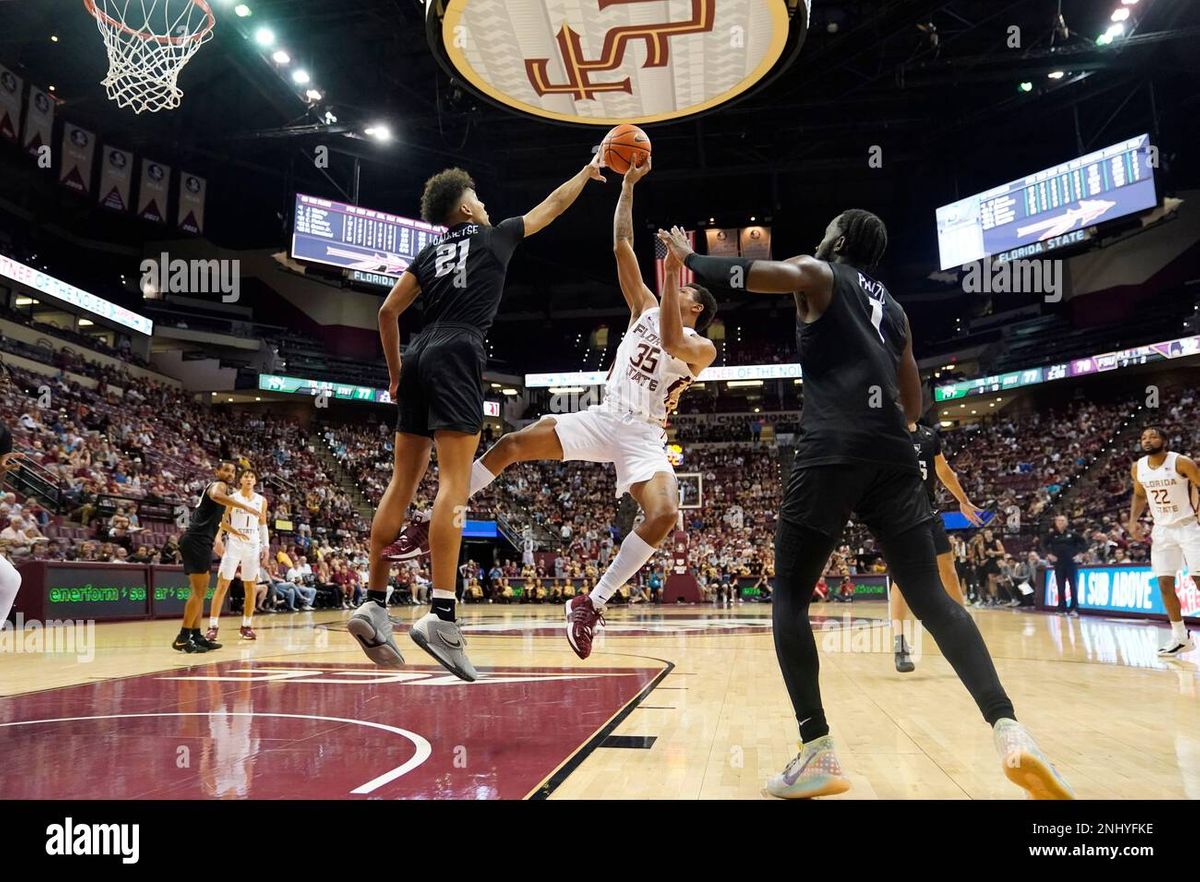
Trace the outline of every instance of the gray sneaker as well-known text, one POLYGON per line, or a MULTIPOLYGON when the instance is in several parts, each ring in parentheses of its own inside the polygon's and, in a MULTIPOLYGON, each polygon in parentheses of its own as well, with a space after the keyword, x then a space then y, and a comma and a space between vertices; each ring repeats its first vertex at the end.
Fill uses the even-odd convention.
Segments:
POLYGON ((378 665, 386 667, 397 667, 404 664, 404 659, 393 637, 393 624, 385 609, 375 602, 371 601, 362 605, 353 613, 348 622, 347 629, 351 635, 355 637, 370 660, 378 665))
POLYGON ((415 623, 410 630, 410 635, 414 641, 444 667, 461 679, 472 683, 478 679, 478 673, 468 658, 465 651, 466 641, 457 622, 447 622, 442 620, 435 614, 430 612, 415 623))

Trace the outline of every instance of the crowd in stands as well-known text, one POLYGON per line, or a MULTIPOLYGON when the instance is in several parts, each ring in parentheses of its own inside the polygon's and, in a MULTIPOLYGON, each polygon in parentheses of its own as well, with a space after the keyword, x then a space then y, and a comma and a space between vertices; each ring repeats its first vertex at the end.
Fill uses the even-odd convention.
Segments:
MULTIPOLYGON (((58 509, 22 492, 0 496, 0 546, 13 557, 168 564, 178 560, 178 535, 220 457, 254 469, 270 502, 275 564, 262 603, 290 608, 358 602, 365 579, 367 525, 318 454, 317 444, 327 448, 370 506, 377 502, 391 477, 393 428, 386 421, 331 424, 312 429, 278 416, 214 409, 170 384, 149 382, 76 353, 45 350, 57 372, 52 377, 12 368, 9 388, 0 397, 0 414, 30 465, 59 489, 58 509), (67 372, 95 381, 93 389, 67 372)), ((1052 511, 1064 511, 1091 542, 1081 563, 1140 562, 1147 558, 1147 543, 1128 536, 1124 523, 1137 432, 1106 450, 1139 401, 1132 397, 1102 403, 1079 400, 1060 410, 1003 414, 943 435, 945 453, 975 504, 996 513, 991 536, 1003 545, 996 569, 981 576, 988 553, 979 530, 955 539, 964 584, 975 603, 1021 603, 1029 564, 1040 561, 1038 533, 1052 511)), ((567 591, 590 591, 637 514, 615 497, 613 468, 586 463, 518 463, 471 502, 471 517, 500 519, 509 535, 535 537, 541 558, 463 570, 467 600, 552 603, 567 591)), ((738 579, 756 578, 768 596, 773 567, 772 542, 782 486, 779 447, 759 442, 767 419, 748 412, 719 423, 677 420, 673 438, 685 448, 678 472, 703 475, 704 507, 684 511, 692 566, 706 598, 730 601, 738 579)), ((826 597, 842 596, 837 580, 884 567, 870 535, 853 524, 829 566, 826 597)), ((1200 450, 1200 427, 1191 420, 1196 398, 1189 389, 1166 390, 1158 415, 1177 450, 1200 450)), ((428 592, 428 565, 396 568, 393 580, 397 602, 418 602, 428 592)), ((646 567, 630 589, 629 603, 656 598, 667 566, 665 550, 646 567)), ((437 480, 435 460, 417 492, 417 507, 432 506, 437 480)), ((777 432, 794 432, 799 424, 795 411, 771 424, 777 432)), ((704 407, 725 409, 706 396, 697 396, 704 407)), ((943 489, 942 510, 956 507, 943 489)), ((481 439, 480 454, 495 440, 481 439)))

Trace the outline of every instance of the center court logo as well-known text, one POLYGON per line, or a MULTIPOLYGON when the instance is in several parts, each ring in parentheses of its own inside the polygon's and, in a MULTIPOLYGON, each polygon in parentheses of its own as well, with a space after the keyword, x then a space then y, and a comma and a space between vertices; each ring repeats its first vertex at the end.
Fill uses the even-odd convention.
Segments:
POLYGON ((76 823, 68 816, 62 824, 52 824, 46 828, 46 854, 50 856, 119 856, 124 865, 138 864, 140 854, 140 824, 88 824, 76 823))

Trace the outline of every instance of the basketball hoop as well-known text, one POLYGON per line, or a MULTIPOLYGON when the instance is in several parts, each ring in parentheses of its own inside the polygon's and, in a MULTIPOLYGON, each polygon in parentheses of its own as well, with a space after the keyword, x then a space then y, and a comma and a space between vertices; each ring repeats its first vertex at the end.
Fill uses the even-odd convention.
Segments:
POLYGON ((177 86, 178 75, 196 52, 213 34, 215 18, 207 0, 84 0, 85 7, 95 20, 105 43, 109 62, 109 72, 102 82, 110 99, 139 113, 174 109, 180 105, 183 93, 177 86))

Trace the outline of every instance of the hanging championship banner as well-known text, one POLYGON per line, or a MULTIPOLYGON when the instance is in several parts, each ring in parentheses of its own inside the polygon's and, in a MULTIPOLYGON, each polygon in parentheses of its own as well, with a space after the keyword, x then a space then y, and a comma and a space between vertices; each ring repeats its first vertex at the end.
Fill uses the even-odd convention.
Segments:
POLYGON ((158 223, 166 224, 170 175, 171 167, 143 158, 138 200, 138 217, 158 223))
POLYGON ((13 141, 18 141, 18 136, 23 89, 23 80, 0 64, 0 137, 13 141))
POLYGON ((708 229, 706 233, 707 254, 711 256, 728 257, 737 257, 739 253, 739 235, 737 229, 708 229))
POLYGON ((206 192, 206 179, 181 171, 180 182, 178 217, 178 226, 184 231, 197 234, 203 233, 206 192))
POLYGON ((30 97, 25 119, 23 144, 28 152, 37 155, 42 147, 50 146, 55 112, 55 101, 50 95, 34 86, 30 86, 30 97))
POLYGON ((93 179, 93 162, 95 146, 95 137, 91 132, 66 122, 63 129, 63 150, 60 175, 60 183, 69 188, 82 193, 90 193, 93 179))
POLYGON ((99 201, 102 206, 116 211, 127 212, 130 208, 133 161, 134 157, 132 153, 115 148, 105 147, 103 151, 99 196, 99 201))
POLYGON ((742 258, 756 260, 771 260, 771 230, 767 227, 756 226, 744 228, 740 231, 740 249, 742 258))

